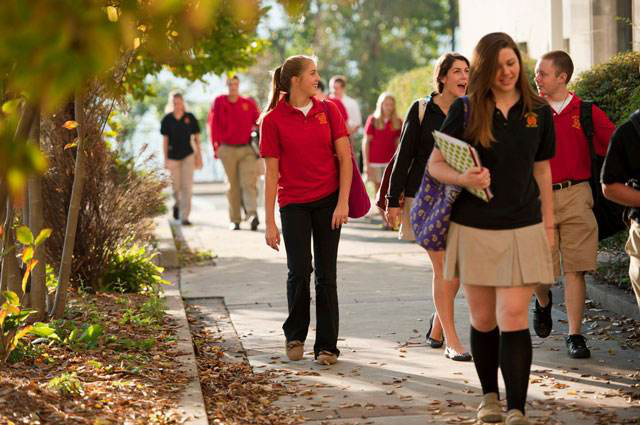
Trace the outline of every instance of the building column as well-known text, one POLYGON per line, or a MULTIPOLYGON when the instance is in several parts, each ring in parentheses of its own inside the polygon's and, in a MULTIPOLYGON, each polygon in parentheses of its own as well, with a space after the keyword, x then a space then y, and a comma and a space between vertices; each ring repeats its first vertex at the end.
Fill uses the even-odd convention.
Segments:
POLYGON ((634 51, 640 51, 640 0, 633 0, 632 5, 632 47, 634 51))
POLYGON ((549 51, 554 50, 561 50, 564 48, 563 33, 563 0, 547 0, 547 9, 550 29, 549 38, 549 51))

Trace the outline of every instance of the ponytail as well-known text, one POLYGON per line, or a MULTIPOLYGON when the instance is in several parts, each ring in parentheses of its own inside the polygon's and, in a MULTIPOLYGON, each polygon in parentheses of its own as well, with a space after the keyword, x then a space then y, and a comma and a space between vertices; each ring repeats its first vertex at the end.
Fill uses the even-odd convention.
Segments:
POLYGON ((273 73, 271 86, 271 92, 269 100, 269 104, 267 108, 266 112, 268 112, 275 108, 280 98, 281 92, 283 91, 281 87, 280 80, 281 75, 282 71, 282 65, 277 67, 273 73))

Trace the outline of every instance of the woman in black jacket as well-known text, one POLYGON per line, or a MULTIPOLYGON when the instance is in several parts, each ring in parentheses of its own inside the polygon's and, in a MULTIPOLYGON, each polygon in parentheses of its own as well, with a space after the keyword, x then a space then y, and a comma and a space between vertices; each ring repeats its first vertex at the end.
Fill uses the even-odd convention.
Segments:
MULTIPOLYGON (((399 151, 394 162, 387 198, 387 220, 392 225, 397 224, 402 216, 402 223, 400 227, 400 240, 415 240, 409 219, 409 211, 415 195, 420 185, 427 162, 434 145, 433 131, 439 129, 444 121, 450 106, 457 98, 465 94, 469 75, 469 61, 462 55, 455 53, 446 53, 440 57, 434 68, 434 86, 437 90, 427 100, 426 109, 421 121, 419 115, 419 101, 415 101, 408 112, 402 131, 399 151), (404 198, 404 207, 400 206, 404 198)), ((447 281, 443 280, 444 251, 429 251, 428 253, 433 269, 432 291, 436 312, 432 315, 427 336, 427 343, 433 348, 440 348, 446 340, 445 357, 458 361, 471 361, 471 355, 465 351, 455 329, 454 316, 454 300, 459 288, 459 280, 447 281)))

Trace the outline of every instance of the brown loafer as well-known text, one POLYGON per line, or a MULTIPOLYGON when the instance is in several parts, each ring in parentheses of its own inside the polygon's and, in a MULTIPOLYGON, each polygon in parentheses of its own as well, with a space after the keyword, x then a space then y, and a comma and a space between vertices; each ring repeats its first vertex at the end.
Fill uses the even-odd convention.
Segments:
POLYGON ((530 425, 529 421, 526 417, 520 410, 516 409, 512 409, 508 411, 507 416, 505 421, 505 425, 530 425))
POLYGON ((297 361, 302 359, 304 354, 304 343, 298 340, 294 340, 286 343, 286 353, 289 360, 293 361, 297 361))
POLYGON ((497 423, 502 422, 502 411, 498 397, 498 393, 488 393, 483 396, 483 399, 478 409, 477 419, 481 421, 487 423, 497 423))
POLYGON ((320 351, 316 359, 316 363, 323 365, 332 365, 336 363, 337 361, 337 355, 331 352, 327 351, 320 351))

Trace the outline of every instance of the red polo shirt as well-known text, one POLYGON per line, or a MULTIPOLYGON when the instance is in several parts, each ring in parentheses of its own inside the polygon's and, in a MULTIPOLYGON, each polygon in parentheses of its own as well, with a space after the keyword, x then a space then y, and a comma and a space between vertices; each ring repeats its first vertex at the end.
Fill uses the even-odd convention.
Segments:
MULTIPOLYGON (((569 180, 588 180, 591 176, 591 156, 588 142, 580 123, 580 98, 573 94, 572 100, 559 114, 552 110, 556 137, 556 154, 550 161, 553 184, 569 180)), ((594 105, 592 109, 594 133, 593 141, 595 152, 603 157, 606 153, 609 141, 615 129, 614 125, 600 108, 594 105)))
POLYGON ((256 104, 252 99, 240 96, 234 103, 230 101, 228 95, 222 95, 217 97, 213 103, 208 116, 208 121, 211 132, 211 139, 216 151, 220 144, 239 145, 249 143, 251 136, 251 132, 254 127, 259 116, 259 112, 256 104))
POLYGON ((292 107, 282 98, 275 108, 265 115, 261 125, 260 138, 260 156, 279 159, 278 201, 281 208, 291 203, 308 203, 324 198, 337 190, 339 186, 339 176, 334 144, 337 139, 348 136, 348 131, 335 103, 327 101, 322 102, 312 98, 313 106, 306 116, 299 110, 292 107))
POLYGON ((386 164, 390 162, 396 149, 396 142, 400 136, 402 123, 400 123, 400 128, 396 129, 394 128, 391 120, 387 121, 382 129, 375 128, 375 117, 371 114, 367 120, 364 129, 365 134, 372 136, 372 139, 369 145, 369 157, 368 159, 370 163, 386 164))

